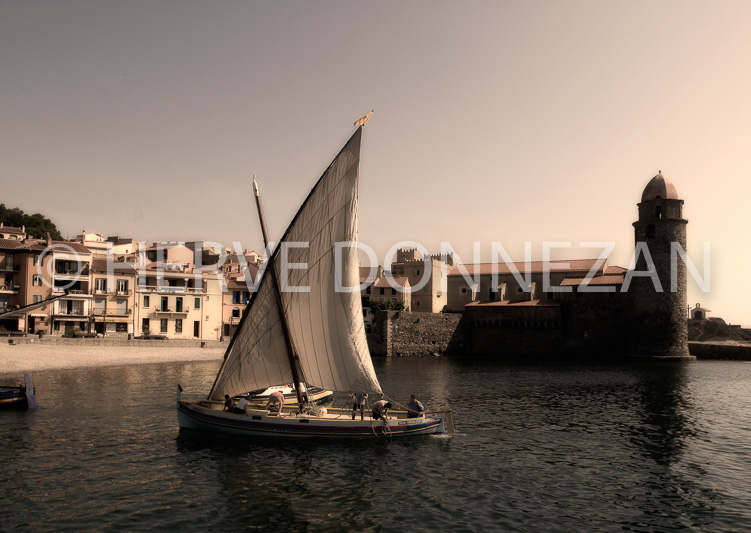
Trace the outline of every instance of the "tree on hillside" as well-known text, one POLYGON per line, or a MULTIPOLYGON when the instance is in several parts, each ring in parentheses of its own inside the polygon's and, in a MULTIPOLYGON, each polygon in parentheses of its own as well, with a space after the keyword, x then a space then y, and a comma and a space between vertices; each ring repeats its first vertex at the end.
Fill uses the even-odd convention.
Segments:
POLYGON ((18 208, 7 208, 4 204, 0 203, 0 222, 7 226, 21 227, 25 226, 26 232, 30 237, 37 238, 45 238, 48 232, 53 240, 63 240, 62 236, 53 222, 39 213, 28 215, 22 210, 18 208))

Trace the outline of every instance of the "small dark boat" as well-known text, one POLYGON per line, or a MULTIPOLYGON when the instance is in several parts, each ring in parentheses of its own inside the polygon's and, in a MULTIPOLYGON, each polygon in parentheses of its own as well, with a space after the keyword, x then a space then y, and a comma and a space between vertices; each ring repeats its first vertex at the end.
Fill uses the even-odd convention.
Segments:
POLYGON ((25 385, 13 386, 0 386, 0 409, 16 409, 23 410, 36 408, 35 391, 29 375, 25 373, 25 385))

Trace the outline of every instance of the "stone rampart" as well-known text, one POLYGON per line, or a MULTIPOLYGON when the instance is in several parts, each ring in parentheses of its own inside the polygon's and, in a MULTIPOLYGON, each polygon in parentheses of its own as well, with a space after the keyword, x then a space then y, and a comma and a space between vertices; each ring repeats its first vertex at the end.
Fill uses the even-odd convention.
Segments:
POLYGON ((689 341, 688 344, 690 354, 697 357, 700 360, 736 360, 751 361, 751 344, 728 343, 714 342, 705 342, 689 341))
POLYGON ((435 313, 415 313, 404 311, 381 311, 376 318, 372 333, 368 335, 369 346, 372 354, 376 356, 425 356, 457 354, 466 349, 464 331, 461 314, 435 313))

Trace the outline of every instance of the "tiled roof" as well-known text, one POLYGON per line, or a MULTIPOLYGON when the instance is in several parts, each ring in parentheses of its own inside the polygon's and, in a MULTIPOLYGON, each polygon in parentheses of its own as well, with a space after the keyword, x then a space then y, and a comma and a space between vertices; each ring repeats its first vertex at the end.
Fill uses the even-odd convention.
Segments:
POLYGON ((71 250, 78 253, 90 254, 91 252, 87 247, 80 243, 73 242, 69 241, 52 241, 51 244, 54 245, 58 245, 57 248, 59 250, 64 250, 66 251, 71 250))
POLYGON ((0 230, 1 233, 22 234, 26 233, 25 232, 22 228, 18 227, 8 226, 3 226, 0 230))
MULTIPOLYGON (((529 266, 531 274, 543 274, 548 268, 550 272, 588 272, 600 259, 573 259, 575 260, 553 261, 548 262, 540 261, 530 261, 529 266)), ((504 262, 500 261, 496 263, 467 264, 463 265, 471 276, 477 274, 492 274, 494 270, 499 274, 512 274, 511 268, 504 262)), ((525 273, 528 265, 524 262, 514 262, 513 264, 520 273, 525 273)), ((459 276, 463 274, 458 266, 449 272, 448 276, 459 276)))
POLYGON ((0 249, 15 249, 23 247, 23 243, 21 241, 6 239, 0 239, 0 249))
MULTIPOLYGON (((613 275, 595 276, 588 281, 587 285, 590 286, 622 285, 625 278, 625 274, 617 274, 613 275)), ((586 278, 566 278, 561 282, 561 286, 579 286, 584 282, 586 278)))
MULTIPOLYGON (((390 284, 389 285, 389 280, 385 277, 381 277, 374 282, 371 286, 378 288, 392 288, 390 284)), ((408 279, 404 277, 396 276, 391 278, 394 283, 400 286, 405 286, 409 285, 408 279)))
POLYGON ((503 300, 505 301, 483 302, 472 302, 466 305, 466 307, 560 307, 561 304, 559 300, 535 300, 511 301, 503 300))

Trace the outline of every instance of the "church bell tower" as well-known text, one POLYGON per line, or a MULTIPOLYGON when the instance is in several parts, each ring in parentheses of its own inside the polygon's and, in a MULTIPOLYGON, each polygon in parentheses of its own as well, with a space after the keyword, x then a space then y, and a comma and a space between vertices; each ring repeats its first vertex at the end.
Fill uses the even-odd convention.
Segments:
POLYGON ((676 186, 660 172, 650 180, 643 192, 638 208, 638 220, 634 222, 637 259, 635 269, 640 275, 634 276, 629 291, 633 304, 633 316, 631 337, 633 341, 631 350, 634 355, 679 358, 689 358, 687 338, 687 276, 685 263, 677 252, 678 245, 686 251, 686 234, 687 220, 682 217, 683 200, 679 198, 676 186))

